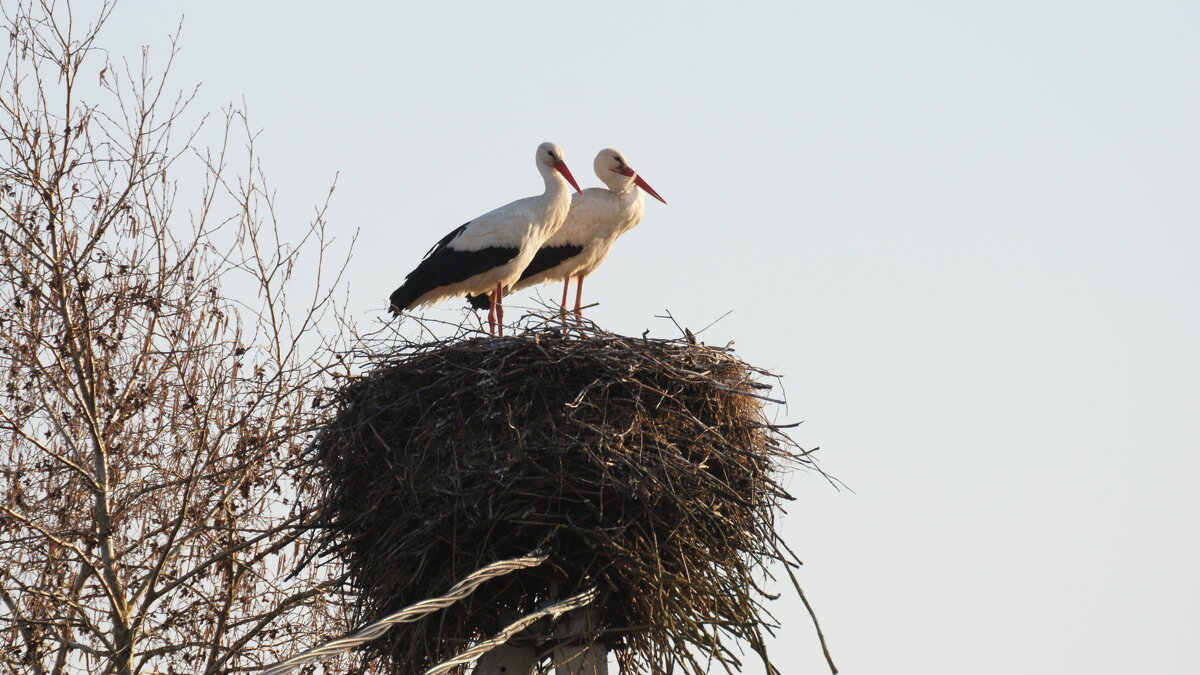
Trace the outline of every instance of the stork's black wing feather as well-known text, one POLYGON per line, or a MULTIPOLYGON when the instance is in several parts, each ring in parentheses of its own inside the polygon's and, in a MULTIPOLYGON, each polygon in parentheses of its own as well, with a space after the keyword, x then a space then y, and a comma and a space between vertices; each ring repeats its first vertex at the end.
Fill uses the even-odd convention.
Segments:
POLYGON ((446 247, 449 243, 465 230, 470 223, 470 221, 453 230, 432 246, 422 259, 426 259, 437 249, 446 247))
POLYGON ((471 277, 507 263, 518 255, 519 249, 515 247, 490 247, 474 250, 459 250, 448 246, 470 223, 455 229, 434 245, 414 270, 407 275, 404 284, 395 290, 390 297, 391 312, 395 313, 408 309, 418 298, 435 289, 464 281, 471 277))
MULTIPOLYGON (((534 258, 522 273, 520 280, 525 279, 552 268, 565 261, 581 253, 584 247, 580 245, 557 245, 553 246, 544 246, 536 253, 534 258)), ((476 310, 485 310, 490 309, 490 297, 487 293, 477 295, 468 295, 467 299, 472 308, 476 310)))
POLYGON ((569 259, 580 254, 584 247, 580 245, 567 245, 544 246, 538 250, 533 259, 522 273, 521 280, 525 279, 552 268, 569 259))

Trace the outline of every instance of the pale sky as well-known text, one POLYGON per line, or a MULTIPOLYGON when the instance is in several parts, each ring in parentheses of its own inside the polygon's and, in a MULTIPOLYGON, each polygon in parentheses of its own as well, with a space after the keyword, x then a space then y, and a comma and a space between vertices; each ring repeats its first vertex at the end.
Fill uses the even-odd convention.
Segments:
MULTIPOLYGON (((286 226, 297 228, 340 173, 328 220, 345 241, 356 229, 360 240, 347 281, 352 313, 363 326, 382 318, 386 298, 431 245, 449 230, 502 203, 541 191, 532 156, 540 141, 558 141, 582 186, 599 185, 589 166, 600 147, 618 147, 670 205, 647 200, 646 217, 587 283, 590 317, 613 332, 676 335, 663 310, 695 330, 732 311, 700 337, 713 344, 734 341, 742 358, 783 375, 789 405, 777 419, 804 422, 794 436, 854 491, 837 491, 812 474, 790 476, 787 487, 798 497, 783 524, 788 541, 806 562, 800 576, 844 674, 1200 673, 1200 500, 1194 486, 1200 468, 1200 2, 836 2, 511 3, 279 2, 152 2, 124 0, 101 41, 116 56, 164 46, 166 35, 185 17, 174 82, 181 89, 203 81, 194 111, 244 99, 261 134, 258 147, 286 226)), ((804 609, 783 584, 776 614, 784 626, 772 652, 785 673, 827 673, 804 609)), ((450 302, 430 315, 456 319, 461 305, 450 302)))

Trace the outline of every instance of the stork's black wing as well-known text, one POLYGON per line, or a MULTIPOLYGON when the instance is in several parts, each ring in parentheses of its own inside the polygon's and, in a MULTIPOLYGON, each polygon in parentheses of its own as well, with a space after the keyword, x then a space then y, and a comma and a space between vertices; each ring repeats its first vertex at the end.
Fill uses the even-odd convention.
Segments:
POLYGON ((473 250, 461 250, 453 248, 451 244, 456 237, 464 231, 469 223, 455 229, 434 245, 414 270, 407 275, 404 283, 390 295, 391 312, 395 313, 408 309, 420 297, 433 290, 458 283, 506 263, 515 258, 519 251, 517 247, 489 247, 473 250))
MULTIPOLYGON (((580 245, 567 244, 567 245, 544 246, 536 253, 534 258, 522 273, 520 279, 525 279, 552 268, 565 261, 581 253, 584 247, 580 245)), ((490 297, 487 293, 477 295, 468 295, 467 299, 472 308, 478 310, 485 310, 490 309, 490 297)))

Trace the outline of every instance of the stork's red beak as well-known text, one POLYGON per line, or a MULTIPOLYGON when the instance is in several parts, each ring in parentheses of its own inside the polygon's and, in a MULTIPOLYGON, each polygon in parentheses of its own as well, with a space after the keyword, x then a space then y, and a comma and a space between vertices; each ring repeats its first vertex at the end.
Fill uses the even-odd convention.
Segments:
POLYGON ((642 179, 640 175, 634 175, 634 183, 652 196, 665 204, 667 203, 651 186, 642 179))
POLYGON ((554 168, 575 188, 577 192, 582 193, 582 192, 564 161, 560 160, 554 164, 554 168))

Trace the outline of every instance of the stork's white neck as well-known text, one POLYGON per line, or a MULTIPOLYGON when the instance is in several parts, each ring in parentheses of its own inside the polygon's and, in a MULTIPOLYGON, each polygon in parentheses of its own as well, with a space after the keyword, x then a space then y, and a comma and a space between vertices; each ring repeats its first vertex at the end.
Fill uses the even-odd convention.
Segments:
POLYGON ((561 195, 569 195, 571 188, 565 179, 557 170, 550 166, 539 161, 537 167, 544 180, 545 188, 544 195, 548 196, 557 197, 561 195))
POLYGON ((539 162, 537 167, 543 178, 545 185, 544 194, 534 199, 543 216, 535 227, 539 233, 531 242, 530 256, 534 255, 545 239, 560 229, 570 210, 572 199, 571 193, 572 188, 560 172, 549 165, 539 162))
POLYGON ((605 171, 596 175, 605 183, 609 190, 615 194, 622 196, 634 190, 635 186, 633 177, 629 177, 612 171, 605 171))

